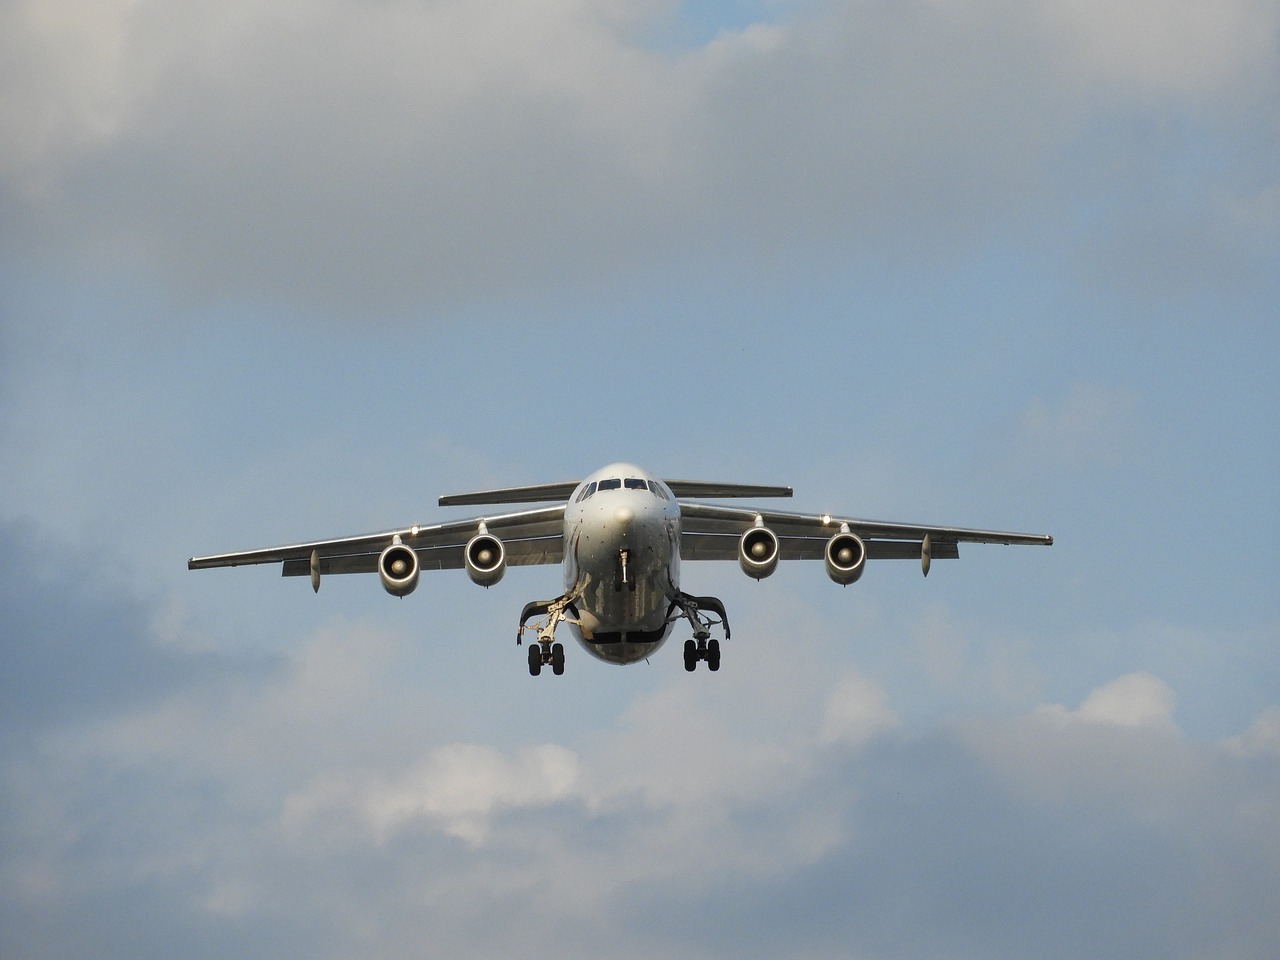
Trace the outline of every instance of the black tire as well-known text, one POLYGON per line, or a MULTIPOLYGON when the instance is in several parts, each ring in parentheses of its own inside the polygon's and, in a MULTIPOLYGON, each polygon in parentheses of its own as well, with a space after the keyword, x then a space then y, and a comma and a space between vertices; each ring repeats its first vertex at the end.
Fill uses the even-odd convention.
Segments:
POLYGON ((556 643, 552 645, 551 662, 554 675, 563 675, 565 666, 565 651, 562 643, 556 643))
POLYGON ((542 669, 542 665, 541 648, 540 644, 534 643, 528 648, 528 668, 531 676, 539 676, 542 669))
POLYGON ((699 657, 696 643, 692 639, 685 641, 684 650, 684 664, 686 671, 691 672, 695 671, 699 657))
POLYGON ((706 656, 706 660, 708 665, 708 669, 714 672, 720 669, 721 656, 719 640, 713 639, 708 642, 706 656))

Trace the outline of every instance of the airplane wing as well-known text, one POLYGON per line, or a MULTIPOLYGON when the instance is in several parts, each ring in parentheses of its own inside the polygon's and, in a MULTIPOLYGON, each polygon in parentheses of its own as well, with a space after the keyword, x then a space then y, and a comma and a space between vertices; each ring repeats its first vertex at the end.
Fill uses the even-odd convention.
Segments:
POLYGON ((489 533, 502 539, 509 565, 551 564, 562 562, 564 504, 543 508, 428 525, 415 526, 378 533, 191 558, 187 567, 194 569, 280 562, 284 576, 311 576, 313 554, 319 574, 376 573, 379 554, 397 539, 417 553, 422 569, 461 569, 464 565, 463 553, 468 540, 479 532, 482 523, 489 533))
POLYGON ((868 559, 921 559, 925 538, 929 540, 931 558, 936 559, 958 558, 958 543, 965 542, 1014 545, 1052 545, 1052 536, 951 527, 907 524, 825 515, 806 514, 722 506, 681 500, 682 527, 681 558, 687 560, 732 560, 738 557, 738 542, 743 533, 760 522, 777 534, 779 541, 779 559, 822 559, 828 539, 842 531, 842 524, 864 541, 868 559))

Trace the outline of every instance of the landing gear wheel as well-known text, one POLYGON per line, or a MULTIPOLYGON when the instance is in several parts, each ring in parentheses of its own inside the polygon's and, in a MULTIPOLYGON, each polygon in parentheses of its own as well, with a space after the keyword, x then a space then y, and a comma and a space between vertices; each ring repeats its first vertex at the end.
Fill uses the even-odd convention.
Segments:
POLYGON ((699 655, 695 641, 691 639, 685 641, 684 650, 684 664, 686 671, 691 672, 695 671, 699 659, 699 655))
POLYGON ((564 674, 565 660, 565 652, 563 644, 557 642, 552 645, 551 652, 551 662, 553 674, 558 676, 564 674))
POLYGON ((528 648, 528 668, 531 676, 539 676, 542 669, 542 656, 541 645, 537 643, 531 643, 528 648))
POLYGON ((713 672, 718 671, 720 667, 721 656, 719 640, 714 638, 708 641, 705 657, 709 670, 713 672))

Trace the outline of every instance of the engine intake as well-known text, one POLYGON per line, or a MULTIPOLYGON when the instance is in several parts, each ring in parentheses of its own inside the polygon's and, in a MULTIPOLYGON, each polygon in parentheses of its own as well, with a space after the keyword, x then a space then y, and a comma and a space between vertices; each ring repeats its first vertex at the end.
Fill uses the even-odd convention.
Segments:
POLYGON ((420 567, 416 551, 399 542, 386 547, 379 556, 378 571, 381 582, 386 591, 394 596, 401 597, 407 596, 416 588, 419 579, 420 567))
POLYGON ((487 533, 479 533, 467 542, 464 552, 464 561, 467 572, 473 582, 484 587, 492 586, 500 581, 505 573, 507 561, 505 547, 499 538, 487 533))
POLYGON ((827 573, 831 580, 843 586, 856 582, 864 572, 866 557, 866 548, 864 543, 857 535, 847 531, 843 531, 833 536, 827 543, 824 553, 824 560, 827 573))
POLYGON ((759 580, 769 576, 775 571, 779 558, 779 539, 773 531, 762 525, 747 530, 739 540, 739 561, 741 569, 750 577, 759 580))

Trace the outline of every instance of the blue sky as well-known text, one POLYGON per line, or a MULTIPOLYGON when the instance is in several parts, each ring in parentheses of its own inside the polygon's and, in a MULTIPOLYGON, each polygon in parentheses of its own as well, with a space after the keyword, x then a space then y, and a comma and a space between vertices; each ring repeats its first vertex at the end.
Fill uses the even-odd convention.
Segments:
POLYGON ((578 2, 182 4, 31 0, 0 11, 0 947, 4 957, 313 956, 597 957, 1269 957, 1280 949, 1280 613, 1269 554, 1279 535, 1280 3, 1264 0, 710 4, 578 2), (559 570, 521 567, 489 591, 444 573, 397 601, 365 577, 327 579, 319 595, 264 568, 188 573, 187 556, 435 520, 440 493, 575 478, 618 458, 668 476, 792 484, 798 509, 1053 533, 1052 550, 971 547, 923 580, 914 564, 882 563, 845 590, 805 563, 755 584, 730 565, 686 565, 684 586, 725 600, 734 629, 720 674, 685 674, 676 648, 625 670, 572 655, 565 677, 531 680, 512 641, 521 606, 559 590, 559 570))

